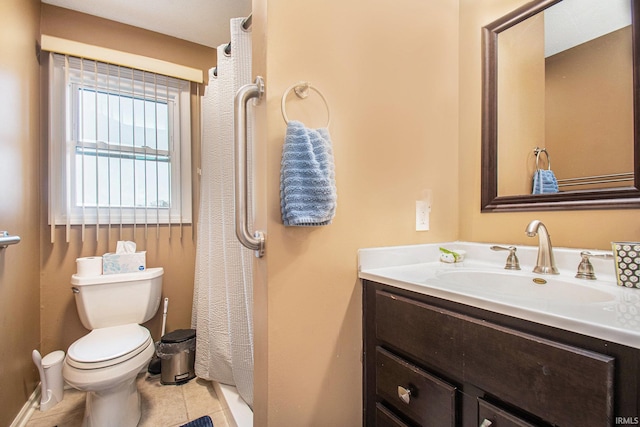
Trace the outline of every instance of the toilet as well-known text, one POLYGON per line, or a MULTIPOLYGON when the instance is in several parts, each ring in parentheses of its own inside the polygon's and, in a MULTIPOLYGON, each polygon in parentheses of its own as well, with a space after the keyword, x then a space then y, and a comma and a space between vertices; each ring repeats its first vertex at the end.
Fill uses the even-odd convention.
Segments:
POLYGON ((86 406, 82 427, 104 427, 108 426, 133 427, 137 425, 141 416, 140 399, 135 380, 138 374, 146 368, 155 351, 154 342, 148 329, 140 325, 152 318, 159 308, 161 297, 163 268, 150 268, 140 272, 91 276, 73 275, 71 281, 78 313, 83 326, 91 331, 69 346, 63 367, 63 377, 70 386, 86 392, 86 406))

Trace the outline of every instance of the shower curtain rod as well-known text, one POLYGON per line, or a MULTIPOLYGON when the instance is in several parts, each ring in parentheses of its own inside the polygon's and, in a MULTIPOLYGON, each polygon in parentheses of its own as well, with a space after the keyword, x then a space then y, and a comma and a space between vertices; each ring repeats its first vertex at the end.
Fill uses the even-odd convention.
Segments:
MULTIPOLYGON (((242 24, 241 24, 243 29, 248 31, 251 27, 252 23, 252 14, 249 14, 249 16, 243 20, 242 24)), ((231 42, 229 42, 226 46, 224 50, 224 51, 226 55, 230 55, 231 53, 231 42)))

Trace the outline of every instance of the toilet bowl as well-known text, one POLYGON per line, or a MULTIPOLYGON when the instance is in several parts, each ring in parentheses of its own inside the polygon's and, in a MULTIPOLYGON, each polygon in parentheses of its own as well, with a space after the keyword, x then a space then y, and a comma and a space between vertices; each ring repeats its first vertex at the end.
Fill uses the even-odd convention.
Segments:
POLYGON ((159 307, 163 269, 159 268, 137 273, 115 274, 107 276, 85 277, 73 276, 71 283, 81 321, 91 332, 75 341, 68 349, 62 372, 64 378, 69 385, 86 393, 86 403, 83 427, 136 427, 141 417, 140 398, 135 381, 138 374, 145 370, 155 351, 155 346, 149 330, 139 324, 150 319, 159 307))
POLYGON ((137 374, 146 367, 154 353, 154 343, 148 330, 137 323, 119 326, 97 329, 73 343, 69 349, 63 368, 63 376, 72 387, 87 392, 85 416, 82 426, 136 426, 140 418, 140 400, 135 381, 137 374))

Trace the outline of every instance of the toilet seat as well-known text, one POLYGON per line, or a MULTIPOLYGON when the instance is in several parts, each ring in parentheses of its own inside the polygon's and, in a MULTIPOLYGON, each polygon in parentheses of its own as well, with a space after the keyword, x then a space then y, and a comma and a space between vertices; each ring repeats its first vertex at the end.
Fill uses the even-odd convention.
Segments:
POLYGON ((150 333, 147 329, 137 324, 127 324, 112 327, 95 329, 85 336, 74 342, 69 348, 67 354, 67 363, 74 368, 86 370, 105 368, 124 362, 134 357, 146 349, 152 340, 150 333))

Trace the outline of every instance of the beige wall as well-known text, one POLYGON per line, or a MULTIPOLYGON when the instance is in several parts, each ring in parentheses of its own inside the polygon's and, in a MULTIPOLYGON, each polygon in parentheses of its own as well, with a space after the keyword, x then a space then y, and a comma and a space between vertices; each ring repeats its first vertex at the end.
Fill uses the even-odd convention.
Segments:
POLYGON ((21 236, 22 242, 0 251, 0 425, 8 427, 38 383, 38 374, 31 360, 31 350, 40 348, 39 273, 37 268, 40 250, 39 239, 39 68, 35 52, 36 42, 39 38, 40 0, 3 0, 0 5, 0 229, 21 236))
MULTIPOLYGON (((412 0, 365 1, 315 0, 258 0, 254 2, 255 71, 266 76, 267 97, 259 109, 263 115, 258 139, 266 156, 262 190, 266 193, 260 223, 267 228, 267 256, 257 264, 262 275, 256 282, 256 425, 285 426, 356 426, 361 424, 361 290, 357 275, 357 249, 364 247, 442 241, 457 238, 458 221, 458 147, 458 0, 423 2, 412 0), (327 99, 333 116, 330 128, 334 149, 339 206, 333 224, 318 228, 283 227, 280 216, 279 179, 281 150, 286 126, 280 112, 280 100, 289 85, 306 79, 321 90, 327 99), (434 190, 430 232, 415 232, 415 204, 423 189, 434 190)), ((301 119, 311 126, 323 126, 327 116, 323 106, 312 97, 304 102, 287 102, 288 117, 301 119)))
MULTIPOLYGON (((545 147, 545 92, 544 23, 543 14, 528 19, 525 23, 514 26, 500 33, 498 40, 498 65, 497 69, 498 83, 497 87, 498 95, 498 196, 525 194, 532 193, 532 177, 535 170, 535 157, 533 153, 534 147, 545 147)), ((545 160, 541 167, 548 165, 545 160)))
POLYGON ((527 238, 523 230, 531 219, 541 219, 548 227, 555 246, 598 249, 610 249, 610 242, 616 240, 640 240, 640 225, 637 220, 637 210, 620 210, 512 213, 480 213, 480 191, 481 81, 479 77, 481 68, 481 58, 480 54, 481 36, 479 29, 497 18, 526 3, 526 0, 493 0, 479 2, 475 0, 460 0, 460 69, 464 70, 460 75, 460 134, 459 151, 460 185, 459 190, 460 210, 460 231, 457 237, 461 240, 533 245, 537 243, 535 239, 527 238))
MULTIPOLYGON (((170 298, 167 322, 167 331, 190 327, 195 258, 194 228, 190 225, 168 228, 164 226, 158 230, 152 225, 148 229, 138 226, 135 232, 131 227, 126 227, 121 237, 116 228, 109 233, 104 226, 99 232, 97 242, 95 227, 87 227, 83 243, 79 226, 73 227, 69 244, 65 243, 64 229, 57 229, 55 236, 55 244, 51 244, 50 230, 46 217, 47 195, 43 193, 41 222, 42 226, 41 316, 41 328, 42 344, 44 350, 66 349, 73 341, 87 332, 80 323, 69 284, 70 277, 75 271, 75 258, 114 251, 117 240, 135 240, 139 249, 147 251, 147 267, 164 267, 163 296, 170 298)), ((215 65, 216 57, 214 49, 159 34, 60 8, 42 4, 42 34, 50 35, 151 57, 205 70, 215 65)), ((197 101, 193 101, 194 123, 192 127, 192 140, 194 172, 194 206, 197 206, 198 180, 195 170, 199 161, 199 138, 197 101)), ((159 338, 161 330, 161 309, 147 325, 154 337, 159 338)), ((46 168, 43 168, 42 188, 46 188, 46 168)))
POLYGON ((216 50, 211 48, 154 32, 81 13, 47 4, 42 4, 42 15, 41 30, 43 34, 81 42, 88 44, 146 56, 195 68, 206 70, 216 65, 216 50))
MULTIPOLYGON (((553 159, 552 166, 558 179, 607 174, 633 172, 634 165, 633 148, 634 129, 633 114, 632 30, 629 26, 549 57, 546 62, 547 94, 546 98, 547 106, 546 135, 547 147, 553 159)), ((581 186, 575 189, 585 189, 590 187, 581 186)), ((615 188, 621 184, 614 183, 615 188)))

